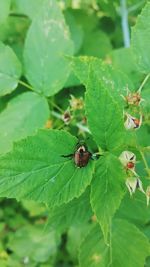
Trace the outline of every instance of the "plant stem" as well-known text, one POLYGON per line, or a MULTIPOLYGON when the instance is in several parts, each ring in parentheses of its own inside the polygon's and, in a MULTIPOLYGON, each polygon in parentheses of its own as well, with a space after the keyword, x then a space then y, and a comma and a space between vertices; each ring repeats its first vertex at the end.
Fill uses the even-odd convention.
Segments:
POLYGON ((138 90, 138 93, 141 93, 142 88, 143 88, 150 76, 150 72, 149 74, 147 74, 143 81, 138 90))
MULTIPOLYGON (((85 126, 80 123, 76 123, 76 127, 77 127, 81 130, 85 132, 90 133, 90 129, 89 131, 88 127, 85 126)), ((51 114, 55 117, 61 120, 63 120, 63 118, 61 114, 55 111, 52 111, 51 114)))
POLYGON ((134 5, 128 8, 128 13, 136 11, 136 10, 142 6, 145 2, 145 0, 142 1, 138 2, 140 3, 137 3, 134 5))
POLYGON ((124 42, 124 46, 126 47, 130 47, 130 35, 129 31, 128 16, 128 12, 126 2, 126 0, 120 0, 121 9, 121 13, 122 27, 123 36, 124 42))
POLYGON ((150 178, 150 169, 145 158, 145 157, 144 153, 140 150, 138 151, 140 152, 144 165, 145 165, 145 169, 147 173, 149 178, 150 178))
POLYGON ((56 110, 60 110, 58 111, 61 112, 63 115, 64 111, 63 109, 62 109, 55 103, 50 100, 49 99, 49 103, 54 107, 58 109, 56 110))
POLYGON ((20 80, 19 79, 19 84, 20 84, 27 88, 31 90, 34 90, 33 87, 24 82, 20 80))

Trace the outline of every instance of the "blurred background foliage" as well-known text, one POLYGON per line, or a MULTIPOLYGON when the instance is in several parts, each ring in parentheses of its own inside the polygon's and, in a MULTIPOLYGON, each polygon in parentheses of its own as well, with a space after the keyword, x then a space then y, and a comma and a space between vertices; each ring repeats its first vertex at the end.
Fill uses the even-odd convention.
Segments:
MULTIPOLYGON (((85 234, 92 226, 90 221, 83 225, 76 225, 69 226, 67 230, 47 233, 46 226, 49 211, 46 206, 30 201, 17 202, 16 200, 6 199, 0 199, 0 267, 45 267, 58 266, 65 267, 78 266, 77 253, 80 241, 85 234)), ((135 88, 138 88, 144 77, 138 70, 129 47, 125 47, 124 43, 122 25, 122 12, 121 1, 117 0, 112 1, 104 0, 62 0, 58 2, 64 14, 66 22, 70 30, 71 36, 74 43, 74 55, 82 55, 95 56, 102 59, 107 63, 112 64, 118 69, 124 72, 131 78, 135 88)), ((52 114, 45 117, 49 117, 45 126, 47 128, 62 128, 69 129, 73 134, 88 138, 88 133, 85 133, 84 127, 80 127, 80 122, 86 126, 84 110, 82 106, 82 98, 84 94, 84 89, 80 84, 79 80, 71 73, 63 89, 54 96, 50 98, 49 104, 52 114), (68 98, 72 103, 72 110, 75 104, 74 97, 78 98, 80 108, 73 110, 73 119, 71 124, 67 125, 60 118, 57 111, 63 112, 68 109, 69 103, 68 98), (69 95, 73 95, 72 99, 69 95), (76 127, 77 122, 79 127, 76 127)), ((11 47, 22 62, 25 37, 32 20, 36 15, 43 0, 6 0, 4 5, 0 1, 0 40, 11 47)), ((18 106, 16 99, 20 99, 22 93, 27 91, 23 84, 19 84, 18 88, 13 92, 0 98, 0 108, 1 112, 0 123, 1 153, 11 149, 7 138, 4 142, 3 135, 5 128, 10 129, 10 137, 17 139, 21 134, 20 129, 14 128, 15 110, 6 111, 16 105, 21 112, 24 112, 22 105, 18 106)), ((127 0, 126 5, 128 16, 129 30, 135 24, 137 16, 141 11, 147 1, 127 0)), ((130 208, 129 199, 125 199, 122 204, 122 208, 120 212, 121 216, 130 216, 134 207, 130 208)), ((135 202, 135 208, 141 213, 142 223, 148 223, 149 218, 143 218, 142 205, 140 212, 135 202)), ((148 99, 148 91, 149 87, 145 86, 143 93, 144 98, 148 99)), ((93 140, 89 140, 90 146, 95 150, 95 145, 93 140)), ((140 225, 141 221, 137 218, 131 216, 134 221, 140 225)), ((149 112, 149 102, 145 102, 145 109, 149 112)), ((148 134, 146 135, 144 130, 145 138, 145 146, 148 142, 148 134)), ((139 201, 144 202, 144 200, 138 194, 139 201)), ((139 134, 139 141, 142 137, 142 131, 139 134)), ((139 166, 139 173, 144 168, 139 166)), ((147 133, 149 132, 147 125, 145 125, 147 133)), ((148 236, 150 231, 144 230, 148 236)), ((26 81, 23 76, 21 80, 26 81)), ((36 125, 40 128, 43 125, 36 125)), ((43 118, 44 123, 46 118, 43 118)))

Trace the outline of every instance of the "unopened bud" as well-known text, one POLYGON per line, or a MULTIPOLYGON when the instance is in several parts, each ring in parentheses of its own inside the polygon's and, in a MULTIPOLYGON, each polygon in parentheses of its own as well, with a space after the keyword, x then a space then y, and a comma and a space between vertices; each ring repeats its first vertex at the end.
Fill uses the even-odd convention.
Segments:
POLYGON ((146 194, 147 206, 149 205, 150 195, 150 186, 148 186, 146 190, 146 194))
POLYGON ((125 115, 126 119, 124 123, 124 125, 127 130, 138 129, 139 129, 142 123, 142 116, 141 114, 140 119, 137 118, 130 115, 131 114, 126 113, 125 115))

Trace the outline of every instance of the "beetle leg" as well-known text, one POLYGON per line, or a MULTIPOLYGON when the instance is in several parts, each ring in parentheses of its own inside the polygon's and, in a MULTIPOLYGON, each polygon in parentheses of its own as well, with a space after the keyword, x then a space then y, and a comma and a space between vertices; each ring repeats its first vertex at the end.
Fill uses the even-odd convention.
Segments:
POLYGON ((67 155, 61 155, 61 157, 68 158, 66 157, 71 158, 75 155, 73 154, 69 154, 67 155))

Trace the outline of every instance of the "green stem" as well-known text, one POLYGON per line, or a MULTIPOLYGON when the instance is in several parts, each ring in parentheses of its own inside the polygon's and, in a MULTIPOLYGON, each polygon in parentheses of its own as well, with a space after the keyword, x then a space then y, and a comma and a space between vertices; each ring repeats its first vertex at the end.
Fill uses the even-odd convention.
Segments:
POLYGON ((143 88, 150 76, 150 73, 148 74, 147 75, 144 79, 138 90, 138 93, 141 93, 142 88, 143 88))
POLYGON ((49 103, 63 114, 64 112, 64 110, 62 109, 55 103, 50 100, 49 99, 49 103))
POLYGON ((130 33, 129 29, 128 16, 127 5, 126 0, 120 0, 121 11, 121 15, 122 29, 124 42, 124 46, 126 47, 130 47, 130 33))
POLYGON ((128 8, 128 13, 136 11, 138 8, 142 8, 141 7, 145 2, 145 0, 142 0, 144 1, 139 1, 141 2, 137 3, 134 5, 128 8))
POLYGON ((20 84, 27 88, 31 90, 34 90, 33 87, 24 82, 20 80, 19 79, 19 84, 20 84))
MULTIPOLYGON (((75 126, 79 128, 81 130, 85 132, 90 133, 90 130, 85 126, 80 123, 76 123, 75 126)), ((55 117, 61 120, 63 120, 63 118, 61 114, 57 112, 53 111, 50 113, 55 117)))
POLYGON ((139 151, 141 155, 144 165, 145 165, 145 169, 149 177, 150 177, 150 169, 145 158, 145 156, 143 152, 139 149, 139 151))

